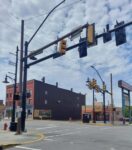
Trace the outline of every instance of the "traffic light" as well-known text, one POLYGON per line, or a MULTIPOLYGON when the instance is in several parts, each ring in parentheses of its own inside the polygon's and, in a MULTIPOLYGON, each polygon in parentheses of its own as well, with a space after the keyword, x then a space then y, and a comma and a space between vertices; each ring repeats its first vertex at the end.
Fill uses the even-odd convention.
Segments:
POLYGON ((93 88, 95 88, 97 84, 97 82, 94 78, 92 82, 93 82, 93 88))
POLYGON ((103 91, 106 91, 106 86, 104 82, 103 85, 103 91))
POLYGON ((93 85, 92 81, 90 81, 88 87, 90 88, 88 89, 93 89, 93 85))
MULTIPOLYGON (((116 29, 115 34, 116 46, 126 43, 126 34, 125 27, 123 27, 119 29, 116 29)), ((115 27, 116 28, 122 26, 124 23, 124 21, 121 22, 116 24, 115 27)))
POLYGON ((60 41, 59 50, 60 55, 61 54, 65 54, 67 46, 67 41, 63 39, 63 40, 60 41))
POLYGON ((109 33, 109 24, 107 24, 106 27, 106 33, 104 28, 103 41, 104 43, 108 42, 113 39, 112 38, 110 31, 109 33))
POLYGON ((95 89, 98 94, 100 92, 100 88, 99 85, 97 85, 96 84, 95 89))
POLYGON ((87 41, 88 43, 88 47, 91 46, 98 44, 97 43, 95 35, 95 24, 94 23, 89 25, 88 26, 86 32, 87 41))
POLYGON ((80 38, 79 43, 80 43, 78 50, 79 51, 79 56, 81 58, 87 56, 87 42, 86 42, 86 38, 80 38), (83 42, 83 43, 82 42, 83 42), (82 43, 82 44, 81 43, 82 43))

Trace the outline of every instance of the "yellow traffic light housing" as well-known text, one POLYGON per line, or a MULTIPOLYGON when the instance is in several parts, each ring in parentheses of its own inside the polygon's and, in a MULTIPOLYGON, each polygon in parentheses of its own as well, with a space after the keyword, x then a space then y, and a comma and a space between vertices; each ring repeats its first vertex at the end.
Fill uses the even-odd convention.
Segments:
POLYGON ((106 90, 106 86, 104 82, 103 84, 103 90, 105 93, 106 90))
POLYGON ((59 50, 60 55, 61 54, 65 54, 67 46, 67 41, 63 39, 63 40, 60 41, 59 50))
POLYGON ((93 83, 94 82, 90 81, 88 87, 90 88, 88 89, 93 89, 93 83))
POLYGON ((95 88, 97 84, 97 81, 94 79, 92 80, 93 84, 93 88, 95 88))
POLYGON ((89 26, 88 24, 87 31, 87 38, 88 46, 91 45, 95 44, 95 24, 90 24, 89 26))

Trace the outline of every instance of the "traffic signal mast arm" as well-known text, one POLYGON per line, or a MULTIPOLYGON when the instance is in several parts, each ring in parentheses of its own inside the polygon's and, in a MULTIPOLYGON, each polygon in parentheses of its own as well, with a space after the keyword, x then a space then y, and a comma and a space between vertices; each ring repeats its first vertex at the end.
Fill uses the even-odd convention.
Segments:
MULTIPOLYGON (((83 29, 88 27, 88 23, 75 30, 71 32, 70 32, 67 34, 48 44, 41 48, 32 52, 32 54, 30 54, 26 57, 23 58, 23 62, 26 58, 33 56, 34 56, 41 53, 41 51, 42 53, 44 49, 46 49, 51 46, 68 37, 77 32, 78 30, 83 29)), ((28 64, 27 67, 29 67, 40 62, 50 58, 52 58, 56 55, 58 54, 58 58, 59 56, 59 54, 58 53, 53 53, 55 54, 51 54, 43 58, 40 58, 40 59, 28 64)), ((131 22, 124 24, 116 28, 109 30, 110 33, 116 31, 118 29, 120 29, 127 26, 132 25, 132 20, 131 22)), ((72 46, 66 49, 66 51, 67 51, 79 46, 80 44, 85 43, 83 42, 81 43, 79 43, 72 46)), ((96 39, 103 37, 104 33, 98 35, 96 35, 95 38, 96 39)))
POLYGON ((104 83, 102 88, 100 88, 100 86, 96 83, 98 82, 94 79, 90 80, 88 79, 86 86, 88 86, 88 87, 90 90, 95 89, 97 93, 98 92, 99 92, 103 94, 103 92, 105 92, 111 95, 111 91, 110 93, 107 89, 106 91, 106 85, 104 83))
MULTIPOLYGON (((27 67, 29 67, 33 65, 48 59, 51 58, 56 58, 61 56, 63 55, 58 52, 55 53, 51 54, 45 57, 41 58, 40 59, 35 61, 28 64, 27 67)), ((72 49, 77 47, 82 44, 86 42, 84 41, 82 42, 81 42, 72 46, 71 46, 67 48, 66 47, 66 51, 68 51, 72 49)))

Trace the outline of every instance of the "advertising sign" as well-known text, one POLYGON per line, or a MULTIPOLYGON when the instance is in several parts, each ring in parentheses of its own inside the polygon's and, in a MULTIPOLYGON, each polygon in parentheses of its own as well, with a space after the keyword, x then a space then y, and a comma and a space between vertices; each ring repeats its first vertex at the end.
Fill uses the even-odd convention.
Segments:
POLYGON ((129 106, 129 98, 128 94, 123 93, 124 98, 124 102, 125 106, 129 106))

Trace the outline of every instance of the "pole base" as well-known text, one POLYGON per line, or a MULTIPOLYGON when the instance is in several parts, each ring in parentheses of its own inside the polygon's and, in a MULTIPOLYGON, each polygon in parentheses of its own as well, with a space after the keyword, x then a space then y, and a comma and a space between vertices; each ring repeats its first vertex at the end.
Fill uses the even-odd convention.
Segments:
POLYGON ((9 126, 10 131, 15 131, 13 132, 17 131, 17 123, 15 122, 10 122, 10 128, 9 126))

